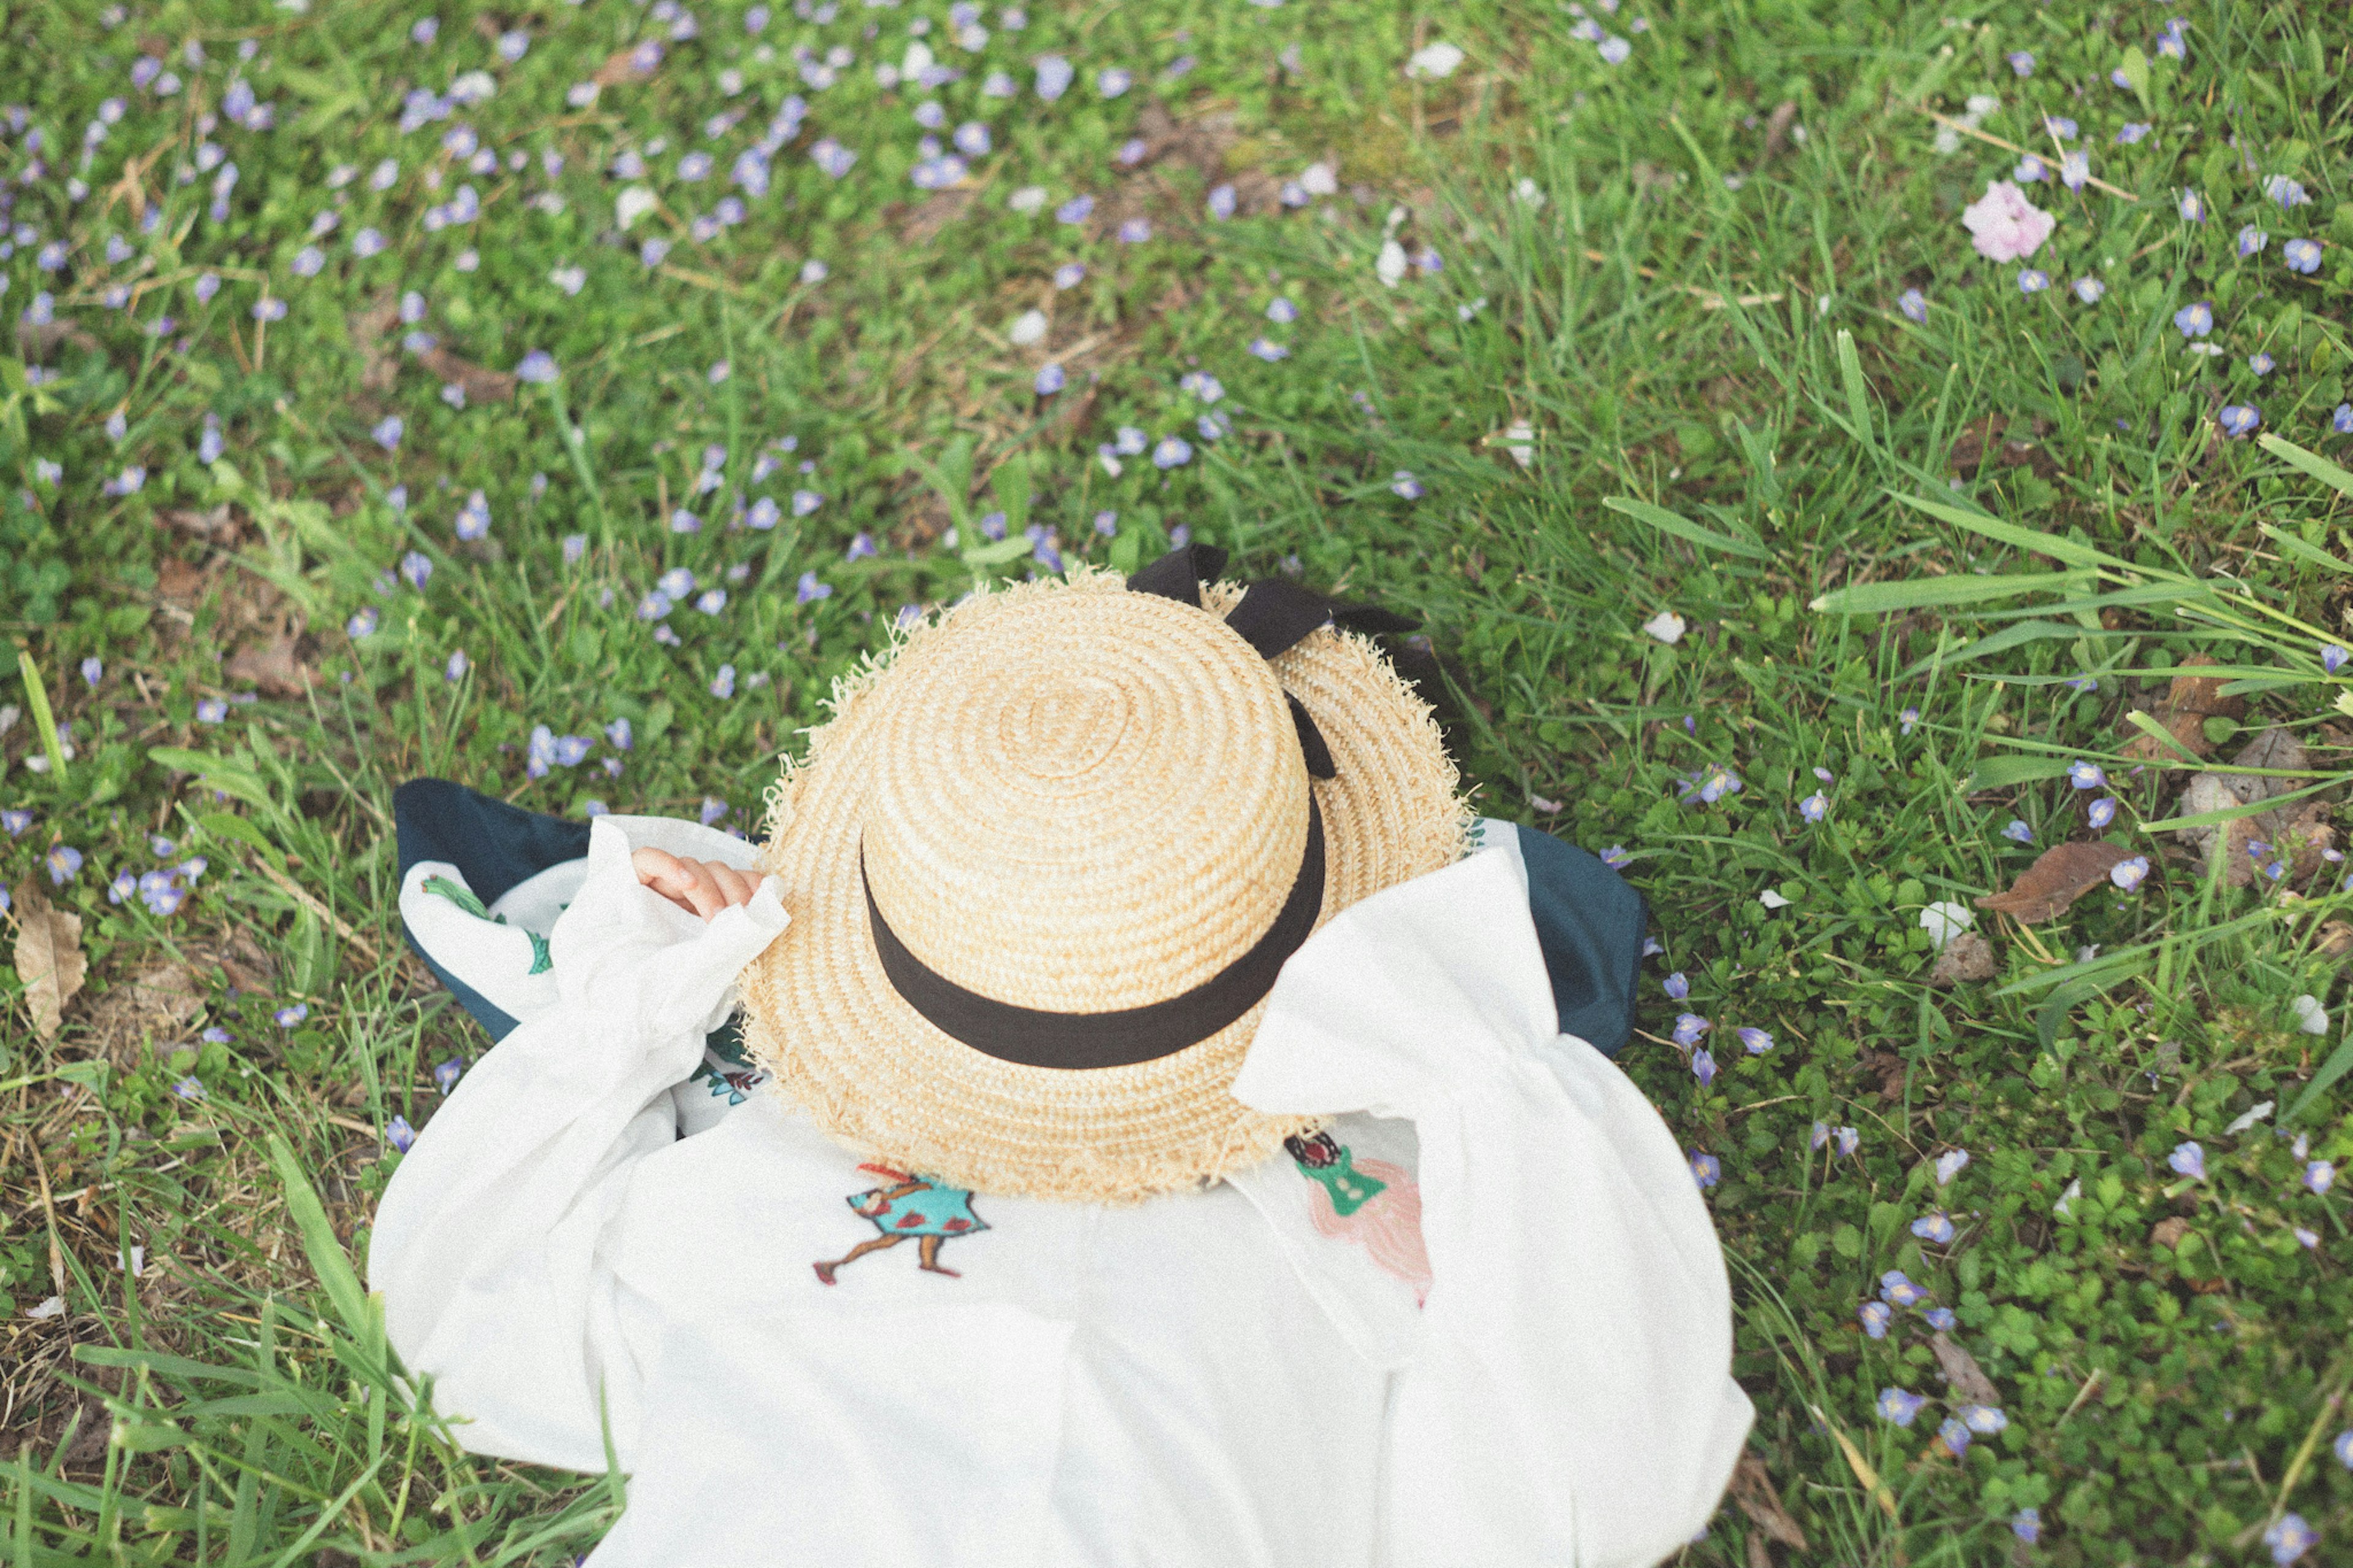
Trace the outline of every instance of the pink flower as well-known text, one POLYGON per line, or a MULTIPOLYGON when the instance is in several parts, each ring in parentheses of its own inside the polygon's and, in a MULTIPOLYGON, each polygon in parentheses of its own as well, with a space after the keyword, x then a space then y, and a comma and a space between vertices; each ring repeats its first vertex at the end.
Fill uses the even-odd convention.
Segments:
POLYGON ((1989 183, 1982 198, 1963 210, 1963 221, 1973 236, 1973 246, 1979 255, 1998 263, 2030 258, 2055 228, 2055 216, 2035 207, 2015 184, 2005 181, 1989 183))

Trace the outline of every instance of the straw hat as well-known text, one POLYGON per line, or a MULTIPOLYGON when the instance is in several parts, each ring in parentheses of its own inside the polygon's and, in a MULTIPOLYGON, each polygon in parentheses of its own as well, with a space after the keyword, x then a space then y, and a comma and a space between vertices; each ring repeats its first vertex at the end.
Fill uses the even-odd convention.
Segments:
POLYGON ((1465 850, 1472 820, 1432 712, 1366 633, 1410 626, 1388 612, 1335 604, 1285 581, 1213 583, 1225 552, 1192 545, 1125 579, 1100 569, 976 594, 923 621, 835 685, 829 718, 771 793, 763 864, 783 882, 792 923, 743 975, 747 1044, 783 1095, 852 1149, 975 1192, 1124 1203, 1200 1185, 1267 1157, 1310 1121, 1255 1112, 1229 1093, 1282 960, 1328 918, 1372 892, 1446 866, 1465 850))

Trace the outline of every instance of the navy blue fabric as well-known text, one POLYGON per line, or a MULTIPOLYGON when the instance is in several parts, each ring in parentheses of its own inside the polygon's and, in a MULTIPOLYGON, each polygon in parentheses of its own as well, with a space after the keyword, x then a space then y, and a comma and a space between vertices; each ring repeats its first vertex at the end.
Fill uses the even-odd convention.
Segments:
MULTIPOLYGON (((1563 1031, 1588 1041, 1606 1057, 1614 1057, 1630 1039, 1648 912, 1639 893, 1595 856, 1523 825, 1515 830, 1529 881, 1531 911, 1563 1031)), ((393 797, 400 873, 424 859, 454 864, 486 907, 526 879, 554 865, 586 857, 589 826, 525 810, 449 781, 422 778, 399 785, 393 797)), ((408 933, 411 945, 495 1041, 515 1027, 515 1020, 448 972, 408 933)))
POLYGON ((1607 1058, 1614 1058, 1630 1038, 1634 1018, 1636 989, 1648 919, 1643 899, 1615 870, 1590 853, 1524 825, 1518 827, 1518 841, 1528 873, 1531 911, 1559 1015, 1561 1031, 1588 1041, 1607 1058))
MULTIPOLYGON (((448 781, 419 778, 399 785, 393 795, 397 859, 401 879, 420 860, 454 864, 475 895, 486 908, 526 879, 554 865, 586 857, 589 840, 589 826, 529 811, 448 781)), ((410 945, 495 1042, 515 1027, 517 1021, 448 971, 419 943, 403 922, 410 945)))

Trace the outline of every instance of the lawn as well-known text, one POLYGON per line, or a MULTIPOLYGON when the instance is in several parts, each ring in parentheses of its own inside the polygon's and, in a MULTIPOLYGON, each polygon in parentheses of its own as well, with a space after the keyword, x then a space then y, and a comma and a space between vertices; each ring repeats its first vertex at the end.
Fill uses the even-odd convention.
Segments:
POLYGON ((1753 1458, 1689 1564, 2342 1563, 2353 1550, 2353 1242, 2334 1172, 2353 1152, 2348 880, 2331 816, 2353 773, 2353 436, 2344 322, 2353 290, 2352 40, 2339 6, 1753 3, 1378 6, 1366 0, 997 5, 356 0, 20 6, 0 71, 0 1558, 9 1563, 566 1563, 610 1525, 618 1487, 468 1458, 416 1410, 351 1264, 398 1153, 486 1040, 401 942, 388 795, 406 776, 449 775, 546 812, 670 812, 753 832, 776 756, 897 619, 991 578, 1145 561, 1187 537, 1419 618, 1458 689, 1452 735, 1482 808, 1609 854, 1648 896, 1658 941, 1627 1066, 1688 1148, 1732 1260, 1753 1458))

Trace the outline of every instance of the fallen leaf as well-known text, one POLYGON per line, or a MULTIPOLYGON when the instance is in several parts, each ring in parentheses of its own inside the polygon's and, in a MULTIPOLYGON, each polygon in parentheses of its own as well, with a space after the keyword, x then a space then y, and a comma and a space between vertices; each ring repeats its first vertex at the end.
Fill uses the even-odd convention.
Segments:
POLYGON ((178 531, 207 542, 226 546, 235 546, 243 531, 232 518, 228 503, 223 502, 208 510, 184 508, 167 510, 161 514, 164 521, 178 531))
POLYGON ((2176 1215, 2159 1221, 2153 1226, 2148 1238, 2152 1245, 2169 1248, 2178 1247, 2181 1239, 2190 1230, 2190 1221, 2186 1217, 2176 1215))
POLYGON ((1955 937, 1939 954, 1929 973, 1927 983, 1932 986, 1946 987, 1963 982, 1977 982, 1991 979, 1996 972, 1993 952, 1989 940, 1980 932, 1970 931, 1955 937))
POLYGON ((1755 1453, 1744 1451, 1733 1474, 1729 1490, 1734 1500, 1764 1534, 1799 1552, 1810 1550, 1808 1541, 1801 1528, 1788 1514, 1764 1463, 1755 1453))
POLYGON ((461 385, 470 403, 509 401, 513 397, 518 382, 514 375, 476 364, 438 346, 417 354, 418 363, 443 383, 461 385))
POLYGON ((968 209, 977 193, 977 187, 961 186, 937 192, 905 214, 900 221, 899 230, 901 240, 912 244, 927 243, 968 209))
POLYGON ((297 696, 307 690, 316 679, 315 674, 297 658, 294 639, 280 637, 260 644, 250 644, 239 649, 224 663, 224 674, 233 680, 252 682, 272 696, 297 696))
POLYGON ((2331 920, 2321 924, 2315 950, 2319 956, 2340 960, 2353 953, 2353 924, 2341 920, 2331 920))
POLYGON ((1879 1093, 1882 1100, 1892 1102, 1903 1099, 1908 1076, 1908 1065, 1901 1056, 1894 1052, 1865 1050, 1860 1058, 1860 1064, 1865 1071, 1876 1075, 1879 1079, 1879 1093))
POLYGON ((1932 1336, 1931 1346, 1948 1385, 1962 1403, 1998 1407, 2003 1403, 2000 1394, 1967 1350, 1951 1340, 1946 1332, 1938 1331, 1932 1336))
MULTIPOLYGON (((2189 752, 2201 758, 2211 754, 2215 744, 2205 735, 2204 723, 2208 718, 2242 719, 2247 708, 2243 696, 2223 696, 2224 678, 2178 672, 2171 679, 2166 696, 2149 716, 2189 752)), ((2163 741, 2137 729, 2122 749, 2125 756, 2145 761, 2179 757, 2163 741)), ((2184 671, 2215 665, 2215 659, 2204 654, 2192 654, 2179 667, 2184 671)))
MULTIPOLYGON (((2179 829, 2176 837, 2197 849, 2211 869, 2219 856, 2226 886, 2247 887, 2262 867, 2284 863, 2287 880, 2305 880, 2319 869, 2335 837, 2325 802, 2306 800, 2221 823, 2179 829)), ((2300 787, 2296 778, 2201 772, 2191 778, 2174 808, 2179 816, 2194 816, 2239 805, 2259 804, 2300 787)), ((2305 747, 2287 731, 2274 727, 2261 731, 2232 760, 2235 765, 2295 773, 2310 766, 2305 747)))
POLYGON ((659 62, 659 55, 648 50, 654 57, 649 63, 640 56, 637 46, 613 51, 590 78, 599 88, 649 79, 659 62))
POLYGON ((195 566, 175 557, 166 557, 159 563, 157 595, 164 599, 185 602, 194 600, 199 596, 206 580, 206 574, 195 566))
POLYGON ((2131 850, 2102 841, 2078 841, 2058 845, 2044 852, 2006 891, 1976 899, 1978 908, 2010 915, 2021 922, 2031 924, 2056 917, 2088 891, 2106 881, 2111 868, 2132 857, 2131 850))
POLYGON ((27 878, 15 891, 15 908, 18 929, 12 958, 37 1032, 44 1040, 55 1038, 61 1026, 63 1009, 81 989, 86 973, 86 960, 79 947, 81 923, 79 917, 58 910, 50 904, 35 879, 27 878))
POLYGON ((160 1048, 177 1042, 183 1028, 201 1012, 205 1003, 201 988, 186 967, 162 962, 113 986, 94 999, 89 1009, 90 1029, 97 1038, 99 1053, 126 1069, 141 1065, 142 1048, 151 1044, 160 1048))
POLYGON ((398 300, 387 291, 366 308, 347 313, 345 332, 352 346, 361 357, 362 368, 358 384, 364 392, 379 393, 391 390, 396 380, 398 361, 386 338, 398 321, 398 300))

